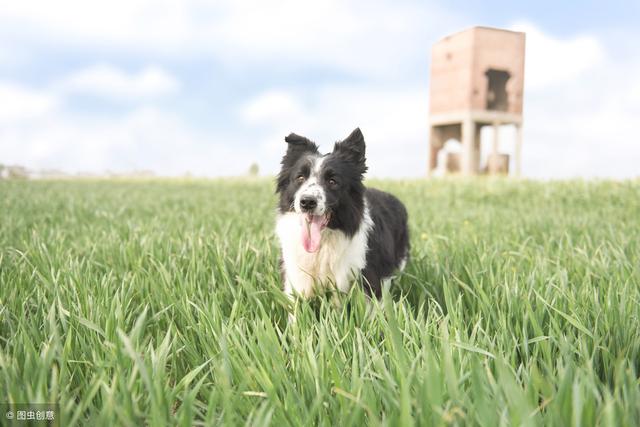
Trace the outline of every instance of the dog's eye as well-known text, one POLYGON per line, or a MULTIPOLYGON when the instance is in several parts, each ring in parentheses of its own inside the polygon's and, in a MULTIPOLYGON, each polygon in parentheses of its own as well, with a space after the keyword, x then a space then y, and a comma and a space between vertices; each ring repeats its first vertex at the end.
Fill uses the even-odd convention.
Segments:
POLYGON ((335 179, 331 178, 327 181, 330 186, 335 186, 337 185, 337 181, 335 179))
POLYGON ((305 180, 305 176, 301 174, 296 177, 296 181, 299 183, 303 183, 305 180))

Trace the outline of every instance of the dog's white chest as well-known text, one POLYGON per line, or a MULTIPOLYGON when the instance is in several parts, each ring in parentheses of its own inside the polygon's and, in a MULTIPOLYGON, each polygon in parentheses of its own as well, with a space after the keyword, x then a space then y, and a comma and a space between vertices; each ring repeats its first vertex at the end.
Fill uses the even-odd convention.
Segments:
POLYGON ((294 213, 283 214, 278 217, 276 227, 276 233, 281 243, 285 283, 285 292, 289 294, 297 293, 305 297, 310 297, 319 289, 334 287, 343 292, 348 292, 352 282, 358 272, 364 268, 366 263, 367 241, 367 235, 372 226, 371 220, 367 212, 359 230, 351 237, 347 237, 343 232, 326 228, 322 233, 320 249, 314 253, 309 253, 304 250, 301 241, 301 227, 299 215, 294 213))

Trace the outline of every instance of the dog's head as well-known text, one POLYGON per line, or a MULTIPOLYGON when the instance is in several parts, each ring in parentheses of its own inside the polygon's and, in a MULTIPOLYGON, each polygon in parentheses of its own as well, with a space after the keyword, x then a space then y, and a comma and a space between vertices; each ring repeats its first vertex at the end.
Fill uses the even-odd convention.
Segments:
POLYGON ((308 252, 314 252, 319 248, 321 233, 325 227, 342 230, 348 235, 353 235, 357 229, 364 210, 364 195, 363 176, 367 169, 365 155, 365 142, 361 131, 358 127, 345 140, 335 143, 333 152, 323 155, 319 153, 317 145, 306 138, 292 133, 284 139, 288 144, 287 152, 282 160, 282 168, 277 179, 277 191, 280 195, 279 209, 281 213, 294 212, 300 215, 302 226, 307 238, 302 242, 308 252))

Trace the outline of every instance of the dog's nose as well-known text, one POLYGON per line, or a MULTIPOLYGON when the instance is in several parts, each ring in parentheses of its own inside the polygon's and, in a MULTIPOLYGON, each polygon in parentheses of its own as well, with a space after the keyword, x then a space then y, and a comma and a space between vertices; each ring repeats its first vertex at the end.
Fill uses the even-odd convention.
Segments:
POLYGON ((317 200, 315 198, 306 196, 301 198, 300 203, 301 209, 304 211, 310 211, 316 208, 317 204, 317 200))

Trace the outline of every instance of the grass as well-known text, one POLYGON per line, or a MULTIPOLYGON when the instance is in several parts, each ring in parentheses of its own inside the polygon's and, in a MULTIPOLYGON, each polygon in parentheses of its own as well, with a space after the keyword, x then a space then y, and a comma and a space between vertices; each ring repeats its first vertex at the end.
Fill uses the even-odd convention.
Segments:
POLYGON ((270 180, 197 182, 157 181, 143 182, 0 182, 0 398, 7 402, 58 402, 60 425, 325 425, 329 426, 370 425, 637 425, 640 415, 640 182, 519 182, 502 180, 377 182, 373 183, 398 195, 408 205, 412 237, 412 261, 384 300, 369 305, 359 290, 349 294, 339 309, 323 298, 299 305, 295 324, 287 324, 288 301, 280 291, 277 248, 273 234, 275 198, 270 180))

